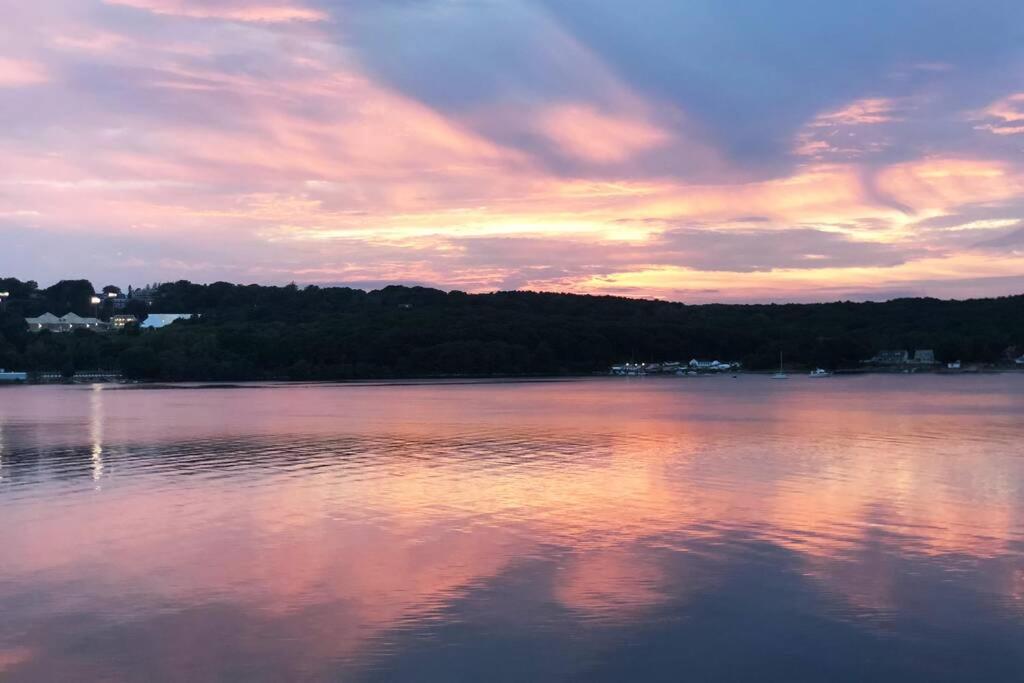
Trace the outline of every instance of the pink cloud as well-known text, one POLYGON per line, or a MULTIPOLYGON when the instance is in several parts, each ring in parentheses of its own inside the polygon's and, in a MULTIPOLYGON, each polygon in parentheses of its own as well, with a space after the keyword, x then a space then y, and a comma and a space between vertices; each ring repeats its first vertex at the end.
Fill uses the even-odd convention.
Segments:
POLYGON ((990 121, 977 127, 998 135, 1014 135, 1024 133, 1024 93, 1016 93, 995 102, 981 112, 980 118, 990 121))
POLYGON ((839 109, 823 113, 817 117, 812 125, 822 127, 842 125, 869 125, 889 122, 898 119, 895 114, 896 104, 892 99, 884 98, 868 98, 855 101, 839 109))
POLYGON ((0 57, 0 87, 21 87, 41 84, 50 81, 50 76, 45 66, 37 62, 10 58, 0 57))
POLYGON ((540 114, 538 125, 542 133, 566 154, 597 163, 619 162, 668 142, 670 138, 668 133, 649 123, 639 119, 608 114, 586 105, 577 104, 555 106, 540 114))
POLYGON ((107 4, 123 6, 149 11, 156 14, 202 19, 218 19, 245 22, 272 23, 293 22, 314 22, 326 19, 326 15, 321 11, 292 4, 270 4, 262 2, 248 2, 244 0, 221 0, 214 2, 200 2, 193 0, 104 0, 107 4))

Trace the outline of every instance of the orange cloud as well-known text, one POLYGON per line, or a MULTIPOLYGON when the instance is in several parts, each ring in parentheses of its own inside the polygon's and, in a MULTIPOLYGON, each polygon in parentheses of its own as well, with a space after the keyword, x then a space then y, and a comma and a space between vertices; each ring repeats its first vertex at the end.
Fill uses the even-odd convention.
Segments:
POLYGON ((877 175, 877 185, 886 194, 919 212, 942 212, 947 208, 959 205, 1005 200, 1024 194, 1024 170, 1005 162, 980 159, 950 158, 929 158, 918 161, 908 162, 888 167, 877 175))

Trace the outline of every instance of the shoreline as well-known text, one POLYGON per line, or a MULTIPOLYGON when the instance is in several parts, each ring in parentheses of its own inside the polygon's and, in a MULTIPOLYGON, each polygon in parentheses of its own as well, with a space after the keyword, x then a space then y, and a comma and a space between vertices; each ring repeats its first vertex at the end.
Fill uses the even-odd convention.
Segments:
MULTIPOLYGON (((393 386, 511 384, 557 383, 607 379, 612 380, 648 379, 663 380, 685 380, 720 377, 734 379, 744 376, 771 377, 777 370, 750 370, 737 372, 701 373, 690 375, 677 375, 673 373, 653 373, 638 375, 616 375, 603 373, 521 376, 508 375, 476 376, 471 375, 457 376, 305 380, 278 379, 147 381, 149 380, 99 379, 52 381, 32 380, 0 383, 0 387, 29 386, 102 386, 120 390, 165 389, 218 389, 268 387, 329 386, 393 386)), ((932 376, 953 377, 957 376, 1002 375, 1024 374, 1024 368, 1008 367, 983 368, 954 370, 944 369, 853 369, 832 371, 832 377, 879 376, 905 376, 909 377, 932 376)), ((790 379, 808 378, 810 370, 787 370, 790 379)))

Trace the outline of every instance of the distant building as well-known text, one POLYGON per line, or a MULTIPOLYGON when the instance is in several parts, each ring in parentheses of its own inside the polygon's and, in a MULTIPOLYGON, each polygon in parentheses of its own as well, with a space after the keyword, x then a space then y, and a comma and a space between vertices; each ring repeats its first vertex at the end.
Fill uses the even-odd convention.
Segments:
POLYGON ((615 365, 611 367, 610 374, 622 376, 629 376, 642 375, 646 374, 643 363, 626 363, 625 364, 615 365))
POLYGON ((187 320, 193 318, 195 314, 177 313, 166 313, 164 314, 149 314, 140 326, 144 329, 157 329, 165 327, 178 320, 187 320))
POLYGON ((120 330, 132 326, 138 325, 138 320, 135 315, 125 314, 119 314, 111 317, 110 323, 115 330, 120 330))
POLYGON ((907 363, 909 359, 909 353, 904 350, 883 350, 878 353, 872 358, 864 362, 869 364, 878 365, 901 365, 907 363))
POLYGON ((38 332, 43 330, 58 331, 63 331, 60 327, 60 318, 50 313, 45 313, 38 317, 25 319, 30 332, 38 332))
POLYGON ((915 364, 924 365, 929 365, 936 364, 935 354, 933 350, 929 349, 920 349, 915 351, 914 355, 910 362, 915 364))
POLYGON ((918 349, 911 355, 907 350, 884 350, 879 352, 872 358, 862 362, 866 364, 884 366, 915 365, 934 365, 938 363, 936 359, 934 351, 930 349, 918 349))
POLYGON ((733 363, 723 363, 717 360, 706 361, 704 360, 692 359, 688 364, 691 370, 718 371, 727 371, 738 365, 733 363))
POLYGON ((108 328, 108 324, 101 321, 96 318, 86 317, 81 317, 73 313, 58 317, 50 313, 46 313, 36 318, 25 318, 30 332, 39 332, 46 330, 57 333, 69 332, 80 329, 85 329, 95 331, 102 331, 108 328))

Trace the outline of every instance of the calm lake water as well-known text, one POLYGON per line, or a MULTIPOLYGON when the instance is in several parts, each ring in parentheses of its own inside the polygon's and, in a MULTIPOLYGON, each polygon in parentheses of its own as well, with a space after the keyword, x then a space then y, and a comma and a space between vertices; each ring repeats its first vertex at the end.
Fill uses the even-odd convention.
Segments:
POLYGON ((954 376, 870 376, 777 382, 764 377, 595 380, 539 383, 385 386, 273 386, 230 388, 11 387, 0 389, 0 679, 14 681, 378 680, 383 681, 1024 681, 1024 375, 954 376))

